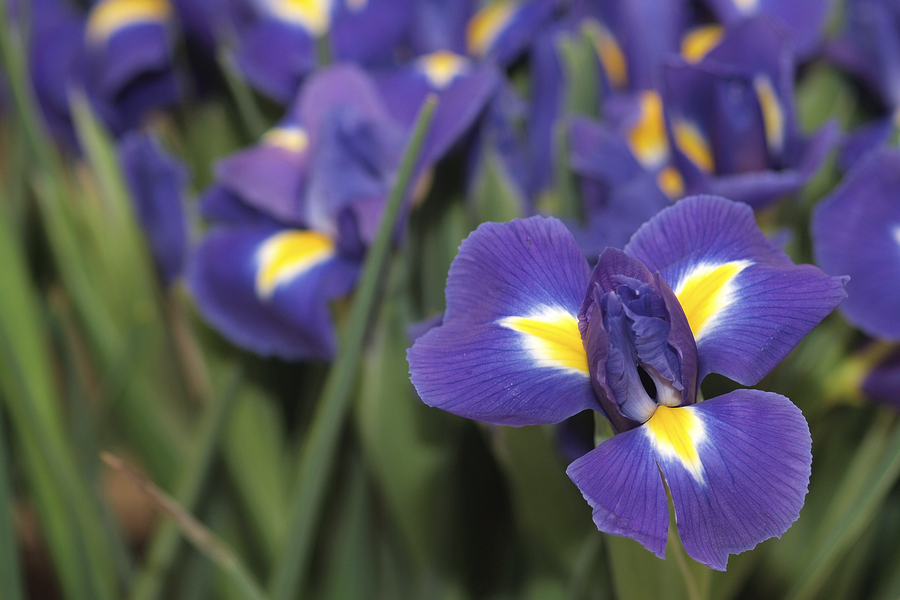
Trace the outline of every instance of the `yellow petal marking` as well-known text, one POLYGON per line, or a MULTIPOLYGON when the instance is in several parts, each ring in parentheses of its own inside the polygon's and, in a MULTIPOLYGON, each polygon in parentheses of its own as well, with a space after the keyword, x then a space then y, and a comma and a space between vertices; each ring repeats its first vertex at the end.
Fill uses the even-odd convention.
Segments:
POLYGON ((722 264, 700 264, 678 283, 675 293, 683 309, 695 339, 699 342, 704 332, 704 328, 712 324, 718 315, 734 301, 733 279, 742 271, 753 263, 748 260, 733 261, 722 264))
POLYGON ((784 114, 778 98, 768 77, 764 75, 757 75, 754 79, 754 86, 762 114, 767 145, 770 152, 778 154, 782 151, 784 140, 784 114))
POLYGON ((308 230, 290 230, 275 234, 263 242, 256 253, 257 268, 256 293, 263 300, 268 299, 279 285, 291 280, 316 265, 331 257, 334 253, 335 244, 330 237, 320 232, 308 230))
POLYGON ((495 40, 511 19, 518 7, 518 3, 507 0, 499 0, 487 6, 474 15, 468 22, 466 32, 466 46, 469 54, 478 57, 484 57, 495 40))
POLYGON ((165 23, 171 16, 173 11, 171 6, 167 0, 104 0, 94 6, 90 12, 86 28, 86 37, 89 42, 94 44, 105 43, 113 33, 122 28, 142 22, 153 23, 165 23))
POLYGON ((305 129, 298 126, 292 127, 276 127, 269 130, 263 137, 263 142, 269 145, 283 148, 298 153, 302 153, 307 149, 309 142, 307 133, 305 129))
POLYGON ((695 164, 698 168, 706 173, 714 173, 714 159, 708 141, 696 125, 685 120, 678 120, 674 121, 673 128, 674 142, 685 156, 695 164))
POLYGON ((540 313, 527 317, 512 316, 503 318, 498 322, 501 326, 514 330, 522 335, 524 345, 539 366, 556 368, 588 376, 588 367, 586 354, 578 327, 578 321, 576 316, 560 309, 548 309, 540 313))
POLYGON ((660 405, 646 424, 645 430, 656 450, 664 459, 679 461, 698 483, 704 483, 704 471, 699 455, 698 448, 707 438, 705 428, 701 419, 696 416, 692 407, 670 407, 660 405))
POLYGON ((441 89, 445 87, 454 79, 468 70, 470 63, 469 59, 449 51, 442 50, 421 57, 416 61, 419 67, 435 88, 441 89))
POLYGON ((273 0, 269 6, 272 13, 279 19, 299 25, 305 29, 315 38, 321 36, 329 30, 332 5, 332 0, 273 0))
POLYGON ((628 143, 631 150, 637 159, 645 168, 652 169, 664 163, 669 158, 669 148, 663 115, 663 107, 660 95, 654 91, 645 91, 639 96, 640 110, 640 119, 630 130, 628 134, 628 143))
POLYGON ((617 89, 621 89, 627 86, 628 82, 627 64, 624 54, 612 33, 601 23, 594 19, 587 19, 583 26, 585 31, 593 42, 598 57, 611 86, 617 89))
POLYGON ((662 169, 657 175, 657 183, 660 188, 672 201, 680 198, 684 195, 684 182, 682 177, 678 170, 671 165, 662 169))
POLYGON ((697 27, 687 32, 682 39, 681 48, 681 55, 688 62, 694 64, 700 62, 713 48, 719 44, 724 34, 724 29, 721 25, 713 24, 697 27))

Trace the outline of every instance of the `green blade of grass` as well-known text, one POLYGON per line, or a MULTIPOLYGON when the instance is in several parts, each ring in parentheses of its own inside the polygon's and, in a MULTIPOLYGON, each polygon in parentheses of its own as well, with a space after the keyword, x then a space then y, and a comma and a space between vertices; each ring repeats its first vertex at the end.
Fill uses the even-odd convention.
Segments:
POLYGON ((26 468, 40 513, 43 527, 66 594, 72 598, 87 597, 103 600, 115 597, 115 570, 101 517, 86 484, 86 478, 76 462, 59 412, 50 362, 51 352, 45 343, 38 309, 41 305, 28 277, 23 255, 4 215, 0 210, 0 270, 4 275, 5 291, 0 296, 0 386, 16 432, 22 445, 26 468))
POLYGON ((266 596, 247 569, 230 548, 212 532, 189 513, 177 502, 116 457, 108 453, 102 453, 101 457, 111 468, 115 469, 132 481, 154 504, 158 509, 166 514, 196 549, 206 556, 221 569, 232 581, 245 600, 265 600, 266 596))
MULTIPOLYGON (((195 453, 183 470, 176 493, 177 503, 186 511, 193 512, 208 479, 224 426, 231 412, 242 373, 234 368, 219 398, 207 404, 206 410, 198 429, 195 453)), ((150 541, 142 568, 135 577, 129 596, 130 600, 151 600, 159 597, 173 561, 176 555, 181 537, 178 529, 172 521, 161 524, 150 541)))
POLYGON ((340 433, 346 416, 370 319, 376 307, 376 297, 396 227, 396 222, 433 115, 436 99, 432 97, 426 101, 417 118, 413 134, 406 149, 374 242, 368 251, 359 285, 354 296, 348 324, 345 330, 340 351, 331 369, 302 450, 296 490, 292 499, 291 517, 284 551, 275 566, 269 588, 274 600, 293 600, 303 585, 315 532, 340 433))
POLYGON ((17 538, 12 519, 13 497, 10 482, 9 458, 7 452, 7 441, 5 427, 2 417, 2 411, 0 411, 0 596, 6 600, 24 600, 25 596, 21 575, 17 538))
POLYGON ((843 482, 834 495, 834 500, 822 521, 823 525, 817 538, 808 547, 817 549, 806 568, 798 578, 786 597, 792 600, 807 600, 815 596, 839 561, 861 535, 877 513, 878 508, 900 475, 900 427, 895 423, 892 432, 885 434, 883 425, 876 420, 849 467, 843 482), (884 450, 873 461, 870 456, 881 440, 871 443, 872 436, 883 438, 884 450), (867 469, 863 463, 873 464, 874 468, 867 469), (860 482, 859 472, 866 474, 860 482))

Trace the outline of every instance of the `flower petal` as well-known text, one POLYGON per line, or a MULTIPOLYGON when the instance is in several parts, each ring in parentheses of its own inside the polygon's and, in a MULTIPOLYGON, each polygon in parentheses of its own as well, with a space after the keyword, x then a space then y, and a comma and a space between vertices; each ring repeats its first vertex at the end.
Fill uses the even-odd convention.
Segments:
POLYGON ((766 374, 845 297, 842 278, 829 276, 811 265, 796 265, 761 233, 748 206, 712 196, 698 196, 685 199, 662 211, 637 231, 625 250, 662 276, 678 297, 697 342, 700 380, 711 372, 719 373, 746 385, 753 385, 766 374))
POLYGON ((688 407, 669 409, 661 407, 645 427, 640 428, 658 451, 658 463, 671 491, 680 538, 685 549, 692 558, 716 570, 724 570, 729 555, 749 550, 770 537, 780 537, 798 517, 807 492, 811 463, 811 440, 807 424, 799 409, 783 396, 755 390, 740 390, 688 407))
POLYGON ((884 149, 871 153, 859 162, 839 186, 815 210, 812 221, 812 233, 816 262, 829 273, 847 273, 851 279, 847 286, 849 297, 840 309, 852 323, 873 337, 900 340, 900 287, 897 283, 897 275, 900 271, 900 205, 896 202, 900 189, 900 151, 884 149))
POLYGON ((256 225, 216 231, 207 236, 192 256, 187 271, 188 284, 203 316, 232 342, 262 355, 275 355, 286 359, 331 358, 337 345, 329 310, 329 301, 349 293, 355 281, 359 265, 336 254, 333 243, 321 234, 307 230, 294 230, 256 225))
POLYGON ((557 422, 587 408, 599 409, 590 384, 586 357, 577 325, 577 314, 589 277, 588 265, 568 231, 558 220, 535 217, 503 224, 483 223, 463 244, 451 267, 447 284, 447 308, 442 326, 428 332, 408 351, 411 379, 425 403, 465 417, 497 424, 520 425, 557 422))
POLYGON ((659 557, 664 559, 669 520, 666 493, 657 465, 657 454, 643 427, 617 434, 569 466, 567 473, 593 509, 593 520, 600 531, 634 539, 659 557))

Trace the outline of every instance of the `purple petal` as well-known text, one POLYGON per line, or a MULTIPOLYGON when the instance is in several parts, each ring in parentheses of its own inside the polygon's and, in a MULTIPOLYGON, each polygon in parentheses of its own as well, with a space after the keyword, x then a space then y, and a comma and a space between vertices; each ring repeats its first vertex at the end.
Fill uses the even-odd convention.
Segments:
POLYGON ((378 122, 392 122, 389 114, 374 82, 366 72, 351 64, 338 64, 318 72, 306 82, 290 111, 288 118, 296 119, 308 129, 310 148, 316 148, 319 142, 320 130, 328 113, 338 106, 352 107, 363 119, 378 122))
POLYGON ((714 196, 695 196, 681 201, 659 213, 638 230, 624 251, 642 261, 652 271, 658 271, 678 297, 693 332, 699 355, 700 380, 711 372, 719 373, 745 385, 753 385, 766 374, 846 296, 841 277, 830 277, 810 264, 797 266, 761 233, 748 206, 714 196))
POLYGON ((640 429, 657 450, 659 466, 670 488, 680 537, 685 550, 694 559, 714 569, 724 571, 729 555, 749 550, 768 538, 781 536, 799 516, 807 490, 811 465, 811 440, 807 424, 800 410, 781 395, 754 390, 740 390, 686 408, 664 409, 640 429), (673 411, 688 411, 689 415, 679 415, 673 411))
POLYGON ((657 463, 657 454, 643 428, 637 428, 614 436, 569 466, 567 473, 593 509, 593 519, 599 530, 610 534, 633 538, 659 557, 664 559, 669 520, 666 493, 657 463))
POLYGON ((265 143, 242 150, 223 159, 217 163, 215 169, 217 182, 242 199, 249 205, 287 224, 303 225, 301 199, 304 189, 308 168, 308 153, 265 143))
POLYGON ((187 226, 183 203, 183 193, 187 180, 187 169, 172 157, 165 154, 154 139, 144 134, 134 133, 123 138, 119 147, 119 156, 136 211, 149 242, 164 283, 168 285, 181 274, 187 248, 187 226))
POLYGON ((427 332, 408 352, 411 378, 424 402, 461 416, 497 424, 520 425, 558 422, 587 408, 600 409, 590 387, 586 358, 575 319, 589 276, 588 265, 565 227, 558 220, 535 217, 502 224, 484 223, 464 241, 450 269, 447 285, 447 308, 442 326, 427 332))
POLYGON ((398 46, 408 32, 413 8, 411 0, 368 0, 364 2, 338 2, 334 22, 328 35, 336 60, 360 63, 369 66, 389 63, 394 56, 398 46))
POLYGON ((272 19, 266 19, 250 27, 243 36, 235 57, 238 65, 251 85, 273 99, 283 104, 289 103, 296 93, 302 79, 314 70, 316 63, 314 42, 305 29, 272 19))
POLYGON ((896 201, 900 190, 900 151, 883 149, 872 152, 858 162, 837 188, 817 206, 812 219, 813 250, 816 261, 826 272, 848 274, 851 280, 847 285, 848 297, 840 309, 852 323, 873 337, 900 340, 900 287, 897 276, 900 271, 900 204, 896 201))
POLYGON ((214 231, 206 237, 192 255, 187 268, 188 285, 203 316, 230 341, 261 355, 273 355, 288 359, 330 359, 335 352, 336 338, 330 316, 329 301, 350 293, 360 265, 329 252, 321 252, 304 264, 304 255, 292 262, 290 256, 282 255, 272 261, 263 256, 277 236, 310 233, 257 225, 214 231))
POLYGON ((877 364, 865 377, 862 383, 862 390, 867 397, 877 402, 889 405, 895 409, 900 409, 900 352, 895 348, 889 356, 877 364))

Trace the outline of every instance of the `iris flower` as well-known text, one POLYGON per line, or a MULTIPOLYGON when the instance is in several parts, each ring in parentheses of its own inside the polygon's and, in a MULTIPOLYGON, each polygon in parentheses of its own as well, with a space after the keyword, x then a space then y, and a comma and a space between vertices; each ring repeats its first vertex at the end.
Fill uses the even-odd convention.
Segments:
POLYGON ((141 2, 125 0, 102 0, 93 4, 86 16, 78 13, 59 0, 40 0, 31 4, 32 16, 30 70, 36 93, 47 122, 53 132, 74 146, 75 137, 69 113, 69 94, 72 89, 83 89, 96 112, 117 136, 135 128, 148 111, 176 104, 180 94, 174 56, 178 32, 172 7, 167 0, 148 0, 141 2))
MULTIPOLYGON (((849 296, 840 309, 848 321, 872 338, 895 343, 900 341, 900 287, 897 276, 900 271, 900 206, 896 200, 900 191, 900 150, 881 148, 872 151, 854 165, 841 184, 816 207, 812 220, 811 231, 815 261, 828 273, 845 272, 852 278, 847 287, 849 296)), ((865 396, 897 407, 900 394, 900 355, 895 351, 873 364, 860 383, 865 396)))
POLYGON ((443 324, 418 339, 408 354, 412 381, 425 403, 465 417, 499 425, 553 424, 588 408, 608 418, 616 434, 573 463, 567 472, 593 508, 594 522, 601 531, 635 539, 663 558, 669 522, 666 489, 670 489, 680 538, 690 557, 719 571, 725 568, 729 554, 742 552, 773 536, 780 536, 797 518, 807 490, 811 461, 811 440, 804 416, 787 398, 774 393, 742 389, 699 403, 698 386, 708 373, 720 373, 746 386, 759 382, 844 296, 843 281, 808 265, 797 266, 761 234, 748 206, 710 195, 685 199, 657 214, 636 233, 624 250, 606 249, 592 274, 574 239, 558 220, 535 217, 503 224, 484 223, 462 245, 447 277, 447 307, 443 324))
POLYGON ((797 192, 819 167, 837 138, 836 123, 828 123, 808 139, 800 133, 793 106, 794 60, 791 43, 764 17, 745 20, 728 32, 701 60, 674 57, 664 66, 662 96, 668 136, 672 143, 674 158, 688 194, 713 193, 744 202, 758 208, 784 195, 797 192))
MULTIPOLYGON (((203 194, 202 211, 217 224, 189 257, 186 278, 200 309, 207 320, 233 342, 256 353, 291 359, 331 359, 337 344, 328 303, 351 293, 366 249, 373 240, 400 163, 403 145, 412 132, 412 123, 401 120, 409 106, 393 107, 401 116, 393 116, 374 79, 354 65, 341 64, 320 71, 305 82, 295 104, 279 125, 271 129, 258 144, 230 155, 216 165, 216 183, 203 194)), ((443 83, 431 128, 419 155, 419 176, 445 155, 455 143, 469 131, 493 93, 499 76, 491 65, 463 69, 443 83)), ((428 64, 420 64, 393 82, 421 101, 430 72, 428 64)))
POLYGON ((900 7, 895 3, 872 0, 849 0, 844 7, 844 30, 839 38, 825 47, 824 52, 825 56, 861 79, 874 94, 883 112, 880 118, 864 124, 849 134, 841 149, 840 164, 846 171, 869 149, 887 144, 898 127, 900 111, 900 23, 900 7))

